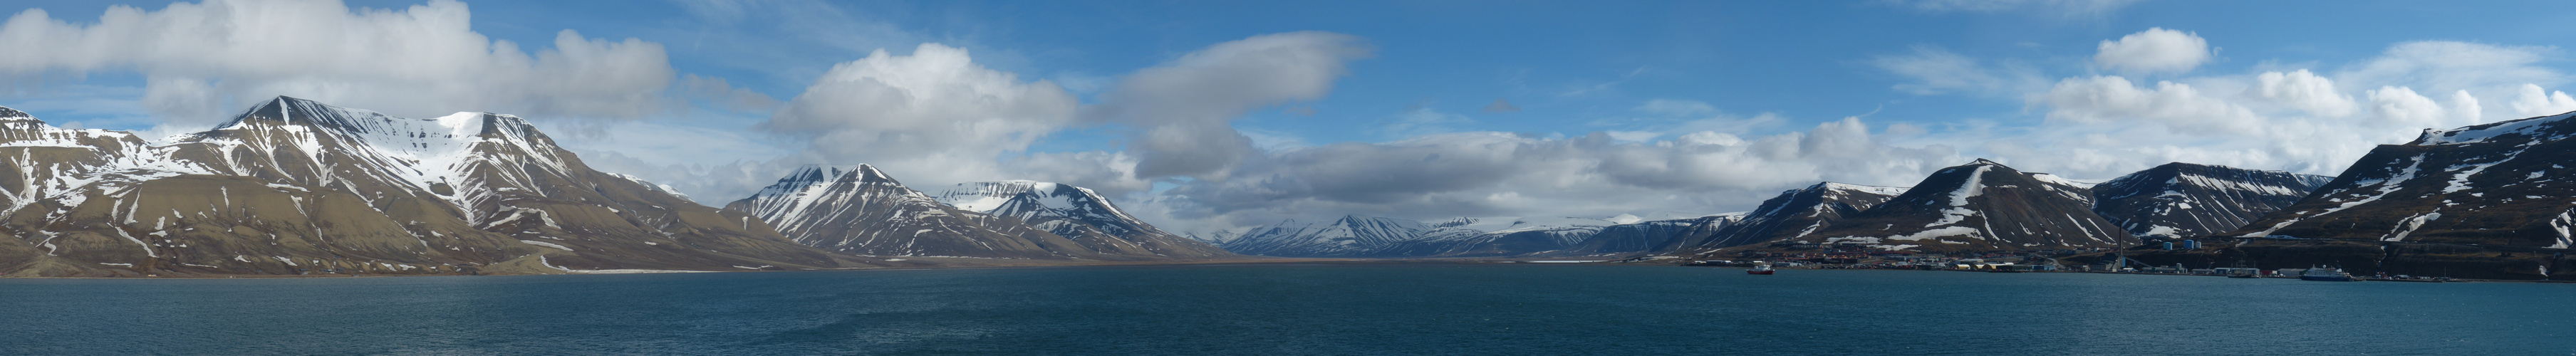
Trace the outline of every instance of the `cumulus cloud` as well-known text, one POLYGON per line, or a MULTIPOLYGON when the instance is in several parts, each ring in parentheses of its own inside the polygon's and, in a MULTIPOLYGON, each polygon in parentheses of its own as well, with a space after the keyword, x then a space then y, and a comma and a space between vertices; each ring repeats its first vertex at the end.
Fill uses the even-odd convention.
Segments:
POLYGON ((0 52, 0 75, 31 76, 53 73, 133 70, 145 77, 143 104, 156 114, 183 121, 219 121, 240 104, 281 94, 406 116, 431 116, 457 111, 509 112, 544 117, 634 118, 665 110, 659 98, 675 78, 662 45, 630 38, 620 41, 587 38, 569 30, 559 32, 548 49, 528 51, 509 41, 492 40, 471 30, 467 5, 452 0, 437 0, 404 9, 352 9, 334 0, 208 0, 202 3, 177 3, 156 11, 113 5, 94 23, 67 22, 39 9, 25 10, 0 23, 0 52))
POLYGON ((2419 94, 2407 87, 2382 87, 2366 92, 2376 117, 2385 124, 2400 126, 2415 126, 2444 128, 2477 123, 2476 113, 2479 109, 2476 100, 2464 91, 2454 92, 2452 105, 2448 108, 2428 97, 2419 94))
POLYGON ((2205 95, 2188 84, 2160 81, 2151 88, 2137 86, 2125 78, 2116 76, 2096 76, 2064 79, 2045 95, 2045 102, 2054 109, 2045 116, 2050 120, 2080 123, 2140 122, 2161 124, 2167 127, 2195 132, 2241 132, 2264 129, 2254 125, 2261 118, 2251 110, 2216 97, 2205 95))
POLYGON ((1359 37, 1328 32, 1294 32, 1259 36, 1217 44, 1166 63, 1131 74, 1106 95, 1107 101, 1086 116, 1098 122, 1123 124, 1138 131, 1129 138, 1129 153, 1138 156, 1138 165, 1134 173, 1140 177, 1186 176, 1201 179, 1225 179, 1227 169, 1257 152, 1249 138, 1233 130, 1230 122, 1253 110, 1286 103, 1319 99, 1329 92, 1334 81, 1348 73, 1346 62, 1372 54, 1359 37))
POLYGON ((2562 91, 2547 91, 2539 86, 2532 84, 2524 84, 2517 91, 2516 99, 2510 105, 2514 112, 2515 117, 2530 117, 2543 116, 2576 111, 2576 98, 2572 98, 2562 91))
POLYGON ((874 164, 923 182, 938 183, 1002 179, 996 158, 1005 153, 1023 151, 1039 138, 1074 123, 1078 102, 1072 95, 1048 81, 1023 82, 1014 74, 977 65, 966 50, 925 42, 908 55, 895 55, 879 49, 861 60, 837 64, 802 93, 782 105, 760 129, 804 139, 809 143, 798 161, 805 163, 874 164))
POLYGON ((2208 60, 2211 54, 2206 40, 2193 33, 2159 28, 2152 28, 2145 31, 2124 36, 2120 39, 2102 41, 2098 46, 2098 52, 2094 58, 2095 64, 2112 70, 2136 73, 2174 73, 2187 72, 2208 60))
POLYGON ((2289 73, 2275 72, 2266 72, 2257 76, 2258 87, 2254 92, 2255 96, 2275 104, 2302 110, 2312 115, 2327 117, 2340 117, 2352 114, 2356 105, 2353 98, 2341 92, 2332 80, 2315 74, 2304 68, 2289 73))

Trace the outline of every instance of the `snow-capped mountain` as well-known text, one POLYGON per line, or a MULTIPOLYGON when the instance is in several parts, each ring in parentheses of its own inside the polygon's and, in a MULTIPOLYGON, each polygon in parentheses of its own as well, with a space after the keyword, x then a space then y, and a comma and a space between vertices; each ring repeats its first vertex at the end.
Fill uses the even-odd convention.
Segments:
POLYGON ((1411 257, 1387 255, 1387 250, 1401 243, 1421 238, 1431 228, 1417 221, 1401 219, 1348 215, 1327 223, 1315 223, 1290 220, 1251 229, 1233 240, 1220 245, 1225 249, 1238 254, 1289 257, 1411 257))
POLYGON ((2165 238, 2194 237, 2234 230, 2264 215, 2296 203, 2315 188, 2328 182, 2333 177, 2175 162, 2119 177, 2092 188, 2095 199, 2093 211, 2138 236, 2165 238))
POLYGON ((1677 246, 1685 244, 1684 240, 1715 235, 1719 231, 1742 224, 1751 214, 1747 212, 1733 212, 1692 218, 1638 221, 1605 227, 1576 245, 1561 250, 1561 255, 1581 255, 1586 256, 1615 255, 1671 251, 1677 246))
POLYGON ((1237 239, 1242 236, 1242 232, 1229 230, 1211 231, 1193 232, 1185 233, 1184 237, 1214 246, 1219 246, 1237 239))
POLYGON ((2565 179, 2576 172, 2576 134, 2576 122, 2571 113, 2471 126, 2452 130, 2428 130, 2408 145, 2380 145, 2343 173, 2300 202, 2225 235, 2255 238, 2270 236, 2367 241, 2440 243, 2564 250, 2576 246, 2570 227, 2576 225, 2576 180, 2565 179))
POLYGON ((1416 236, 1379 247, 1366 253, 1368 255, 1390 257, 1432 257, 1441 256, 1459 247, 1478 241, 1489 240, 1483 236, 1490 232, 1508 229, 1521 221, 1517 217, 1486 217, 1482 218, 1460 217, 1434 223, 1425 223, 1430 228, 1416 236))
POLYGON ((1939 251, 1986 250, 2024 250, 2114 246, 2135 240, 2129 233, 2091 211, 2092 193, 2078 182, 2043 174, 2024 173, 1995 162, 1980 159, 1970 164, 1942 169, 1905 192, 1881 204, 1831 222, 1827 227, 1790 241, 1801 243, 1862 245, 1882 248, 1939 251))
POLYGON ((1698 252, 1738 246, 1762 244, 1808 237, 1839 219, 1858 214, 1907 192, 1907 188, 1870 186, 1823 182, 1805 188, 1790 190, 1765 201, 1755 211, 1743 213, 1740 218, 1712 220, 1673 240, 1672 244, 1657 249, 1663 251, 1698 252))
POLYGON ((727 204, 727 209, 749 212, 798 243, 831 251, 868 256, 1014 258, 1035 259, 1131 259, 1159 257, 1152 252, 1117 238, 1080 242, 1029 225, 1014 217, 991 215, 950 206, 929 195, 910 189, 872 165, 859 165, 848 169, 826 166, 806 166, 750 197, 727 204))
POLYGON ((49 197, 60 196, 88 185, 88 180, 123 166, 137 165, 133 160, 151 155, 150 147, 133 133, 93 129, 66 129, 53 126, 20 111, 0 106, 0 171, 0 196, 0 203, 6 204, 0 215, 12 213, 49 197))
POLYGON ((1126 254, 1147 254, 1179 258, 1212 258, 1237 256, 1207 243, 1171 234, 1129 215, 1115 206, 1110 200, 1087 188, 1054 183, 1019 180, 1010 181, 961 183, 937 194, 937 201, 962 209, 999 216, 1011 217, 1054 234, 1090 244, 1105 253, 1116 251, 1126 254))
POLYGON ((704 207, 631 180, 592 170, 523 120, 509 115, 465 113, 430 119, 408 119, 281 96, 262 103, 212 130, 178 136, 165 146, 143 147, 130 134, 52 128, 30 118, 11 122, 13 146, 51 157, 23 156, 18 168, 21 185, 4 229, 40 250, 41 254, 0 260, 21 262, 15 273, 33 275, 144 275, 350 273, 451 273, 463 270, 510 273, 553 273, 606 269, 818 268, 873 263, 795 245, 741 214, 704 207))
MULTIPOLYGON (((1490 221, 1507 220, 1511 223, 1492 230, 1470 235, 1461 233, 1423 239, 1414 243, 1440 249, 1432 256, 1449 257, 1501 257, 1556 253, 1583 243, 1605 229, 1617 224, 1608 220, 1570 217, 1526 217, 1506 219, 1486 219, 1490 221), (1445 236, 1462 236, 1457 238, 1449 238, 1445 236)), ((1457 226, 1459 232, 1475 229, 1475 224, 1457 226)))

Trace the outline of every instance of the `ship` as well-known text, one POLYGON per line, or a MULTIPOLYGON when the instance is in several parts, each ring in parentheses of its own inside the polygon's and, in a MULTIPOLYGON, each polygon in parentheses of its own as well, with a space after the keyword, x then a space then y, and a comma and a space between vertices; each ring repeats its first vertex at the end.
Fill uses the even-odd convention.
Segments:
POLYGON ((1747 271, 1748 274, 1757 275, 1773 275, 1776 271, 1768 261, 1756 261, 1753 268, 1747 271))
POLYGON ((2342 270, 2338 268, 2314 267, 2307 270, 2300 275, 2299 279, 2310 281, 2355 281, 2354 277, 2346 273, 2342 270))

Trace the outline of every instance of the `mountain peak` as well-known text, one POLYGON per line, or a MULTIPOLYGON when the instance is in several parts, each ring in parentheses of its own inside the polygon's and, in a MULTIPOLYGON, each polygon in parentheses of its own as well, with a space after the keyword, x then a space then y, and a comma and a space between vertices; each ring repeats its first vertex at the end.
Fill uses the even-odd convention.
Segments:
POLYGON ((1961 166, 1977 166, 1981 165, 2002 166, 2009 167, 2001 163, 1983 158, 1978 158, 1972 162, 1961 166))
POLYGON ((838 182, 871 183, 889 183, 900 185, 894 178, 871 165, 863 164, 845 169, 841 166, 824 164, 804 164, 780 180, 779 184, 805 185, 838 182))
POLYGON ((901 184, 889 175, 869 164, 860 164, 846 173, 843 179, 848 180, 865 183, 886 183, 899 185, 901 184))
POLYGON ((477 124, 487 123, 495 118, 488 114, 471 117, 460 115, 429 119, 411 119, 399 118, 368 110, 342 108, 315 101, 285 96, 279 96, 254 105, 225 124, 218 126, 217 130, 272 126, 300 126, 344 132, 361 133, 388 133, 424 129, 405 121, 438 121, 446 119, 465 119, 478 120, 477 124))
POLYGON ((784 181, 815 182, 829 181, 841 176, 841 170, 835 166, 816 164, 807 164, 801 166, 781 180, 784 181))
POLYGON ((255 119, 266 119, 284 122, 293 122, 300 117, 309 122, 317 115, 312 115, 316 109, 329 108, 334 108, 318 102, 285 96, 279 96, 270 100, 257 104, 235 119, 236 122, 255 119))
POLYGON ((32 119, 32 116, 22 111, 21 111, 6 107, 0 107, 0 119, 11 119, 15 118, 32 119))

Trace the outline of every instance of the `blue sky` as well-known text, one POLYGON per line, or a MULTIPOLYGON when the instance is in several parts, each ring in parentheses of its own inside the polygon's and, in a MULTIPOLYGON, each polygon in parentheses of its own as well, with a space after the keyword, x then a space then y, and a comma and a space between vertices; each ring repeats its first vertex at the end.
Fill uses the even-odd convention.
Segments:
POLYGON ((497 110, 530 116, 598 167, 671 183, 712 206, 746 194, 796 164, 878 164, 925 191, 954 182, 1002 179, 1057 180, 1111 192, 1148 219, 1189 229, 1216 229, 1351 213, 1405 217, 1687 215, 1747 209, 1777 191, 1826 180, 1901 187, 1932 170, 1986 156, 2028 170, 2099 180, 2173 160, 2332 175, 2375 144, 2401 143, 2423 128, 2446 128, 2576 108, 2576 101, 2551 101, 2564 84, 2572 5, 2556 2, 2241 2, 1947 0, 1834 2, 1506 2, 1482 1, 1322 2, 858 2, 602 1, 434 3, 399 1, 218 1, 181 7, 232 8, 232 13, 168 10, 170 3, 132 3, 148 20, 109 24, 106 3, 21 1, 0 37, 22 49, 108 41, 172 41, 196 34, 108 34, 100 28, 278 12, 259 21, 312 44, 402 43, 436 51, 506 41, 519 49, 467 56, 377 56, 291 46, 190 57, 112 46, 0 60, 0 78, 12 79, 0 102, 61 125, 171 133, 198 130, 259 97, 296 95, 408 116, 497 110), (946 69, 915 50, 926 43, 961 50, 973 67, 897 85, 896 91, 956 89, 1006 99, 941 101, 915 97, 906 110, 824 105, 874 91, 810 91, 841 78, 877 78, 946 69), (517 64, 561 50, 563 30, 608 52, 561 66, 517 64), (393 25, 385 16, 433 13, 416 7, 471 14, 465 28, 393 25), (300 71, 279 58, 321 58, 331 69, 300 71), (1265 44, 1291 52, 1226 52, 1265 44), (42 19, 72 30, 30 31, 42 19), (1271 60, 1282 53, 1310 53, 1298 61, 1271 60), (1518 111, 1488 111, 1500 99, 1518 111), (870 60, 881 68, 836 67, 870 60), (1180 138, 1148 142, 1159 131, 1180 138))

